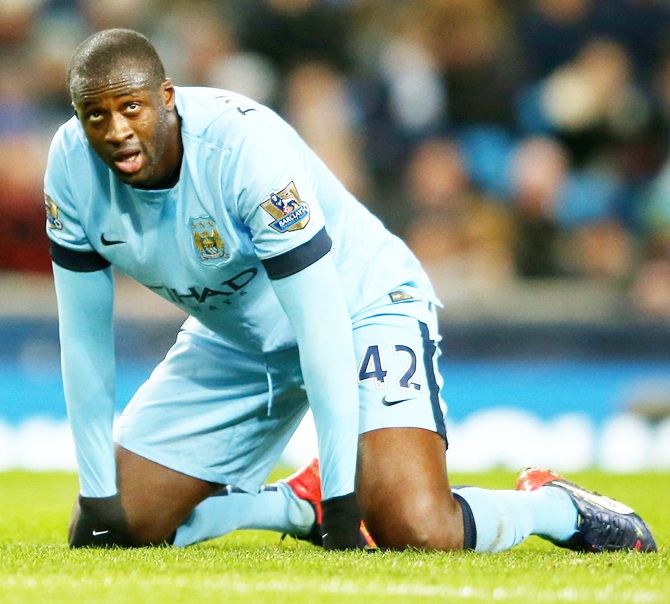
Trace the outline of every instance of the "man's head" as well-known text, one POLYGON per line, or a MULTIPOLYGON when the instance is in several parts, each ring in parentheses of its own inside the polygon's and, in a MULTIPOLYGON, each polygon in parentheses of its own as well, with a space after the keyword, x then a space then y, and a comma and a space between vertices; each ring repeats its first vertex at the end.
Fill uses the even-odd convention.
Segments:
POLYGON ((179 121, 175 108, 175 92, 170 80, 166 79, 163 65, 153 45, 140 33, 123 29, 111 29, 99 32, 86 39, 75 51, 68 66, 67 82, 73 105, 89 142, 95 151, 121 181, 139 188, 161 188, 173 185, 178 176, 182 151, 179 121))

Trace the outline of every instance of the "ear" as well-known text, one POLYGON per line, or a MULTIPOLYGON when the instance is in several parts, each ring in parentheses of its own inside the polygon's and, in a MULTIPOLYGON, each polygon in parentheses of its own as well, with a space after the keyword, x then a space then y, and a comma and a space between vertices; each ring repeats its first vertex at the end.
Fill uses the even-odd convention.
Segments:
POLYGON ((161 85, 161 90, 163 99, 166 106, 169 110, 173 110, 175 105, 175 89, 169 77, 161 85))

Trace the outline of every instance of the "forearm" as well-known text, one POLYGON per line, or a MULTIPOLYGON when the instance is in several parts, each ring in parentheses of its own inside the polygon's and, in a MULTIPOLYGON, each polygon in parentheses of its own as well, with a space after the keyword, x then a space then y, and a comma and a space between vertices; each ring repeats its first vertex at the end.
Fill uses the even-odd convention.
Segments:
POLYGON ((359 422, 358 393, 354 379, 353 348, 351 341, 351 327, 348 315, 345 322, 335 317, 319 318, 319 329, 312 329, 299 344, 301 367, 317 431, 319 456, 322 470, 322 490, 324 499, 344 495, 354 491, 354 486, 359 422))
POLYGON ((92 272, 75 272, 54 264, 53 269, 58 305, 63 383, 68 415, 74 441, 79 471, 81 495, 88 497, 106 497, 116 493, 116 473, 112 437, 112 431, 115 391, 115 372, 112 319, 113 283, 110 269, 92 272))
POLYGON ((274 282, 275 289, 296 333, 303 375, 316 426, 322 473, 322 488, 324 500, 354 492, 354 485, 359 424, 358 394, 351 324, 335 268, 329 254, 298 273, 274 282))

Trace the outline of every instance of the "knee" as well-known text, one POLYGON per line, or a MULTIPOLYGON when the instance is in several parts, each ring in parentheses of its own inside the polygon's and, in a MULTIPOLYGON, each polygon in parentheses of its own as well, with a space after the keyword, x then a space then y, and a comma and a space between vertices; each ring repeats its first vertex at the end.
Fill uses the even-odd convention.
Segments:
POLYGON ((460 507, 452 495, 446 471, 445 441, 439 434, 418 428, 394 428, 373 430, 362 435, 360 441, 356 484, 359 503, 368 529, 379 546, 399 549, 410 547, 448 551, 463 548, 463 523, 460 507))
POLYGON ((398 549, 410 547, 433 550, 448 551, 463 549, 463 526, 460 508, 451 497, 437 497, 430 494, 407 494, 390 502, 377 502, 371 505, 362 504, 363 515, 368 529, 379 547, 398 549))
POLYGON ((165 513, 157 507, 148 507, 133 505, 129 505, 125 508, 126 514, 126 524, 130 542, 132 547, 140 547, 169 545, 173 543, 178 526, 189 516, 190 512, 178 517, 172 514, 165 513))

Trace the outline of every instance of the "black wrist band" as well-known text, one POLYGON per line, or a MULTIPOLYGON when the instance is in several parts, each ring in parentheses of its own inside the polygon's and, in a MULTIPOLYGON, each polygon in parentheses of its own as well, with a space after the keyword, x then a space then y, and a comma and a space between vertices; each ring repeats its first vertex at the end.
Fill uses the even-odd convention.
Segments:
POLYGON ((79 514, 69 539, 71 547, 130 547, 132 542, 123 508, 121 502, 120 496, 117 494, 112 496, 99 498, 79 496, 79 514))
POLYGON ((86 512, 91 512, 106 516, 114 516, 118 515, 120 507, 120 496, 116 493, 115 495, 104 497, 87 497, 79 495, 79 501, 80 509, 86 512))
POLYGON ((327 499, 322 501, 323 518, 322 523, 323 545, 325 549, 356 549, 361 547, 361 537, 360 533, 361 513, 354 492, 347 495, 327 499))

